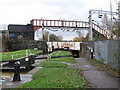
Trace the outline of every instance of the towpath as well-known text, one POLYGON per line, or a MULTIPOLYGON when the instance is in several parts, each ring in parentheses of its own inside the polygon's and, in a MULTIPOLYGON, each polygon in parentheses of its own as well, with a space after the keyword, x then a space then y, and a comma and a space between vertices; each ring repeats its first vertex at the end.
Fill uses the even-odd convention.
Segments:
MULTIPOLYGON (((119 86, 120 83, 119 80, 120 82, 119 78, 111 76, 111 75, 106 72, 102 71, 100 71, 97 69, 98 68, 94 66, 89 63, 86 59, 82 58, 76 58, 78 59, 74 59, 78 62, 74 64, 66 63, 67 64, 70 66, 68 67, 77 68, 83 73, 83 75, 85 78, 89 83, 92 88, 119 88, 120 84, 119 86)), ((16 82, 12 82, 12 78, 10 79, 9 77, 8 81, 5 82, 7 83, 3 83, 2 88, 13 88, 17 87, 22 84, 23 84, 32 80, 32 76, 35 72, 41 68, 42 67, 37 67, 35 68, 27 73, 28 74, 21 74, 21 77, 22 81, 16 82)), ((42 60, 36 60, 36 65, 40 66, 39 65, 41 61, 42 63, 42 60)))
POLYGON ((99 71, 97 68, 97 67, 94 66, 89 63, 86 59, 82 58, 78 58, 76 59, 77 63, 73 65, 71 65, 71 67, 76 68, 78 68, 82 71, 83 75, 85 78, 89 83, 92 88, 120 88, 120 78, 114 77, 107 73, 108 72, 103 71, 99 71))

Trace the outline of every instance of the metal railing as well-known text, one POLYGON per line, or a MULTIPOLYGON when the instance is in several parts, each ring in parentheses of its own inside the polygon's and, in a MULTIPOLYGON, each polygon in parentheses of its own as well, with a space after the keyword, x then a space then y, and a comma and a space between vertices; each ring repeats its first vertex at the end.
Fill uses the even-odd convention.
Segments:
POLYGON ((114 34, 109 30, 105 30, 101 28, 101 27, 94 23, 92 23, 92 28, 98 32, 99 33, 103 35, 104 35, 104 37, 108 38, 106 39, 111 39, 111 37, 112 35, 115 40, 116 36, 115 34, 114 34))

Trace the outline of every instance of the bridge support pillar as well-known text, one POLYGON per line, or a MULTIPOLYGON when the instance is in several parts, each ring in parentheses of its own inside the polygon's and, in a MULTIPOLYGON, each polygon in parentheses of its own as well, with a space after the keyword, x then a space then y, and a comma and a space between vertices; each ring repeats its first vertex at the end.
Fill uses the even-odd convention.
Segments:
POLYGON ((93 40, 93 36, 92 27, 92 11, 90 9, 89 14, 89 40, 93 40))

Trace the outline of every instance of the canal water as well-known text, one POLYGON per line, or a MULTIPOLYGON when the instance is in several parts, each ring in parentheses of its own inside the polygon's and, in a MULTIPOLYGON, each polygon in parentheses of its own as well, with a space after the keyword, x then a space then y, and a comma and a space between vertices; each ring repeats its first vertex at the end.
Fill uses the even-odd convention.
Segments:
MULTIPOLYGON (((4 86, 4 84, 9 81, 12 81, 13 79, 14 73, 14 69, 2 69, 4 70, 0 70, 0 89, 3 85, 4 86)), ((32 71, 33 74, 33 71, 35 72, 41 68, 40 66, 40 68, 38 67, 37 68, 33 68, 33 69, 29 71, 24 69, 21 69, 20 75, 22 79, 23 78, 25 80, 22 80, 22 84, 23 83, 30 81, 32 79, 32 75, 30 71, 32 71), (34 70, 34 69, 35 69, 36 70, 34 70), (27 79, 28 79, 28 80, 27 81, 27 79)), ((34 66, 39 66, 41 62, 45 61, 43 60, 35 60, 35 64, 32 65, 34 66)), ((3 87, 3 89, 4 88, 6 87, 3 87)), ((43 56, 45 56, 44 54, 43 56)), ((47 55, 46 54, 46 56, 47 56, 47 55)))
MULTIPOLYGON (((14 69, 3 69, 3 71, 0 70, 0 89, 1 87, 6 88, 5 83, 6 83, 13 80, 14 73, 14 69)), ((20 75, 22 80, 21 83, 20 81, 18 85, 25 83, 29 81, 31 81, 32 77, 32 74, 36 72, 38 70, 42 68, 43 67, 36 67, 31 70, 21 69, 20 75)), ((35 60, 35 66, 39 66, 41 62, 45 61, 43 60, 35 60)), ((10 86, 12 89, 11 85, 7 85, 8 89, 10 86)), ((11 82, 10 82, 11 84, 13 83, 11 82)))

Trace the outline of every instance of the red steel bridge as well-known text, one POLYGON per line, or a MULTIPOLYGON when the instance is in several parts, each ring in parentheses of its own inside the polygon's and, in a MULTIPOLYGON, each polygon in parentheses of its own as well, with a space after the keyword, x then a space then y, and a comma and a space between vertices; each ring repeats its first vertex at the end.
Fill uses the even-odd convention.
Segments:
MULTIPOLYGON (((48 27, 53 28, 67 28, 80 29, 78 30, 83 29, 89 29, 89 25, 90 26, 89 22, 82 21, 68 20, 56 20, 42 19, 32 19, 30 22, 31 25, 32 23, 33 27, 34 31, 35 31, 41 28, 50 28, 48 27)), ((96 33, 98 35, 100 35, 106 38, 106 39, 110 39, 111 37, 110 38, 111 34, 115 40, 116 36, 111 32, 109 31, 111 30, 105 30, 101 28, 101 27, 94 23, 92 23, 92 31, 96 33)))

